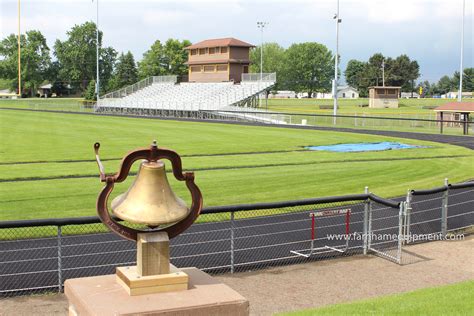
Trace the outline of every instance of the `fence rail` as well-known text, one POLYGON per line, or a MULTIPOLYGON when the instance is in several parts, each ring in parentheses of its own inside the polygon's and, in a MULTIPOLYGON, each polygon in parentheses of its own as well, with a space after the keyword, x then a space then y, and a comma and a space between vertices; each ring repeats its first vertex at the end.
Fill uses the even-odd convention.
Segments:
POLYGON ((257 73, 246 73, 242 74, 242 82, 250 82, 263 81, 276 82, 276 73, 261 73, 263 74, 257 73))
POLYGON ((146 87, 154 83, 177 83, 177 75, 169 75, 167 76, 154 76, 146 78, 132 85, 127 86, 118 90, 108 93, 102 96, 101 99, 117 98, 121 98, 133 93, 146 87))
MULTIPOLYGON (((418 241, 405 238, 414 234, 445 234, 474 225, 474 182, 450 185, 446 182, 444 187, 430 190, 410 190, 406 197, 394 200, 385 199, 370 193, 367 187, 364 194, 359 194, 270 203, 246 204, 205 208, 195 224, 184 233, 171 241, 171 260, 177 267, 194 266, 211 273, 234 272, 277 265, 305 262, 339 256, 371 253, 401 264, 411 263, 412 258, 403 252, 403 248, 418 241), (386 241, 371 237, 381 235, 392 236, 386 241)), ((64 279, 114 273, 115 267, 135 264, 136 256, 135 244, 110 233, 97 217, 66 218, 0 222, 0 297, 25 294, 44 291, 62 291, 64 279)))

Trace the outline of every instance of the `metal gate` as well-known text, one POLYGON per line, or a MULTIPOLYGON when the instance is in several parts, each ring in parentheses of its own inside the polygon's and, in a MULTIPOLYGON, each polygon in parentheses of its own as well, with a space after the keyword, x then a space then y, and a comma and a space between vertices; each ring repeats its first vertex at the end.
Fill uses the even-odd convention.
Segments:
POLYGON ((365 210, 365 228, 366 234, 364 234, 364 254, 371 253, 401 265, 402 261, 402 247, 407 230, 407 202, 400 202, 398 208, 381 204, 374 201, 367 200, 365 210))

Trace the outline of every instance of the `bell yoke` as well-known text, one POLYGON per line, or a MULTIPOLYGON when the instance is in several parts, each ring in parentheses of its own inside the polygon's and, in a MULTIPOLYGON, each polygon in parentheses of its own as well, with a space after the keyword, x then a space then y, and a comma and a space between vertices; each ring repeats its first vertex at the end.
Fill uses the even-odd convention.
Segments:
POLYGON ((176 152, 168 149, 159 148, 154 140, 149 148, 141 148, 130 152, 122 159, 118 173, 111 175, 106 175, 99 154, 100 144, 95 142, 94 146, 101 182, 105 182, 105 186, 99 194, 97 202, 97 210, 101 221, 113 231, 124 238, 136 241, 138 234, 162 232, 166 232, 169 238, 175 237, 190 227, 200 214, 203 202, 202 195, 194 180, 194 172, 183 172, 181 158, 176 152), (150 229, 146 230, 135 229, 121 224, 112 217, 108 209, 108 199, 116 183, 125 181, 134 162, 142 159, 137 177, 127 192, 116 197, 111 204, 113 214, 120 219, 131 223, 147 225, 150 229), (191 195, 192 202, 190 208, 185 205, 184 201, 177 197, 172 190, 166 176, 165 166, 161 159, 165 159, 171 162, 173 175, 179 181, 184 181, 191 195))

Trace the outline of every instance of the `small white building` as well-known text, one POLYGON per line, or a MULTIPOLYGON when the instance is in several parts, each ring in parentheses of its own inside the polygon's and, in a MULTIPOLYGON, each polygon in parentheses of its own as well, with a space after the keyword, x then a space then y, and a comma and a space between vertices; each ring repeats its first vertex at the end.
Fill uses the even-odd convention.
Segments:
POLYGON ((400 98, 410 99, 411 98, 415 98, 419 99, 420 97, 420 95, 418 93, 414 92, 401 92, 401 94, 400 98))
MULTIPOLYGON (((442 95, 441 94, 441 98, 454 99, 456 99, 458 96, 458 91, 452 91, 442 95)), ((473 97, 473 93, 471 92, 462 92, 462 98, 471 98, 473 97)))
POLYGON ((355 99, 359 98, 359 93, 355 88, 348 86, 339 86, 337 90, 337 98, 346 99, 355 99))
MULTIPOLYGON (((337 98, 340 99, 355 99, 359 98, 359 93, 355 88, 348 86, 339 86, 338 89, 337 98)), ((332 99, 334 94, 330 93, 319 92, 314 94, 314 97, 318 99, 332 99)))
POLYGON ((269 96, 269 98, 296 98, 296 94, 295 91, 283 90, 279 91, 274 92, 276 93, 271 93, 269 96))

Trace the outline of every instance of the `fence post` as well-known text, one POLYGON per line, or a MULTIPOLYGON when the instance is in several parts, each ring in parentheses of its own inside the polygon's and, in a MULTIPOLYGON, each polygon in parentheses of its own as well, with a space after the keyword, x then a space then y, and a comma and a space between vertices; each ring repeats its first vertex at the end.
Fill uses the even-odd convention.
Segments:
POLYGON ((234 271, 234 264, 235 266, 234 257, 235 252, 234 249, 234 238, 235 230, 234 213, 233 211, 231 212, 230 223, 231 229, 230 234, 231 232, 230 241, 231 242, 230 245, 231 251, 230 256, 231 264, 230 262, 231 268, 231 272, 233 275, 234 271))
POLYGON ((402 202, 400 203, 399 212, 399 230, 398 234, 397 257, 397 263, 401 265, 402 253, 402 241, 404 236, 403 235, 404 220, 406 216, 406 211, 405 213, 406 207, 406 202, 402 202))
POLYGON ((441 232, 444 238, 445 235, 446 237, 447 230, 447 226, 448 206, 448 201, 449 191, 448 187, 449 183, 448 178, 446 178, 444 183, 446 187, 446 191, 444 191, 442 200, 441 219, 441 232))
MULTIPOLYGON (((366 202, 365 200, 364 210, 363 231, 363 254, 367 256, 368 248, 368 241, 369 235, 368 237, 368 232, 369 222, 368 224, 369 218, 369 214, 371 207, 371 203, 369 198, 367 198, 366 202)), ((369 189, 367 185, 365 188, 365 194, 369 194, 369 189)))
POLYGON ((58 253, 57 251, 58 257, 58 286, 59 292, 62 292, 63 291, 62 286, 62 243, 61 239, 62 235, 62 228, 61 226, 57 226, 57 241, 58 253))
POLYGON ((407 243, 405 244, 409 243, 411 237, 410 236, 411 232, 410 228, 411 222, 411 213, 412 209, 411 205, 412 201, 412 191, 409 189, 407 193, 406 200, 406 210, 405 208, 406 216, 406 222, 405 226, 404 237, 408 236, 408 240, 404 238, 404 244, 407 243))
POLYGON ((368 221, 367 234, 367 250, 369 250, 371 249, 372 239, 372 203, 369 203, 368 206, 368 218, 367 223, 368 221))

